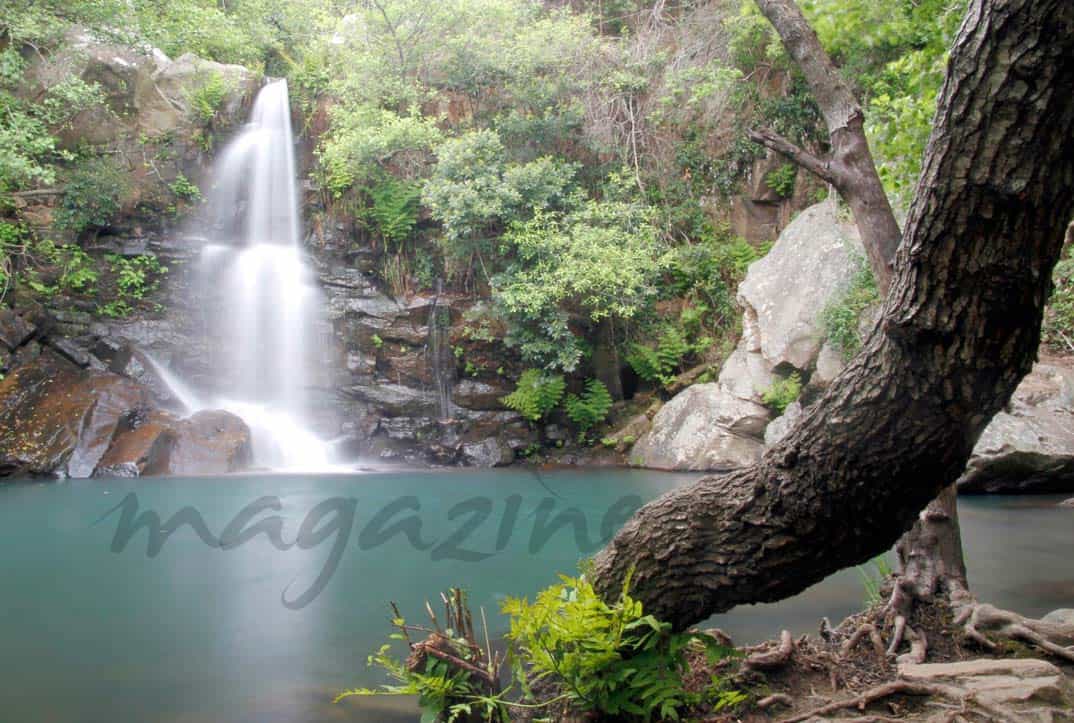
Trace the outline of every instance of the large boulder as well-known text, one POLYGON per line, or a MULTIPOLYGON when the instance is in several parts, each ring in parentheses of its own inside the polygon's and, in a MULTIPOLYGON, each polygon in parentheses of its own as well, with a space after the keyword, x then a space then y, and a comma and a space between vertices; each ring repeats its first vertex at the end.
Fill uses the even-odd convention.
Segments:
POLYGON ((117 433, 134 416, 145 411, 151 402, 147 390, 134 382, 112 373, 91 369, 82 369, 50 352, 46 352, 13 370, 0 382, 0 476, 29 475, 90 476, 117 433))
POLYGON ((1040 362, 1021 382, 1006 410, 997 414, 986 428, 976 445, 966 470, 958 482, 960 493, 1050 493, 1074 491, 1074 370, 1062 363, 1040 362))
POLYGON ((763 449, 762 435, 771 415, 767 407, 737 397, 715 382, 690 386, 664 405, 653 419, 652 427, 634 446, 631 456, 633 464, 660 469, 679 470, 724 470, 751 464, 758 459, 763 449))
POLYGON ((856 270, 854 257, 864 255, 859 236, 852 222, 840 218, 837 206, 830 201, 808 207, 785 228, 768 254, 750 266, 747 276, 738 288, 738 298, 744 310, 744 340, 748 351, 760 352, 773 368, 807 370, 813 366, 824 340, 820 319, 821 312, 834 295, 849 284, 856 270))
MULTIPOLYGON (((781 377, 795 371, 807 376, 816 370, 825 338, 820 314, 828 303, 850 283, 857 270, 852 258, 863 253, 855 227, 840 218, 835 203, 825 202, 806 209, 783 231, 767 256, 751 265, 737 295, 743 308, 743 335, 738 345, 723 365, 717 383, 691 386, 676 396, 653 418, 651 429, 637 442, 630 457, 633 464, 658 468, 688 470, 726 469, 755 462, 764 447, 765 429, 773 414, 762 403, 764 392, 781 377)), ((841 358, 825 355, 824 374, 833 377, 841 366, 841 358)), ((781 436, 791 424, 787 418, 770 438, 781 436)))

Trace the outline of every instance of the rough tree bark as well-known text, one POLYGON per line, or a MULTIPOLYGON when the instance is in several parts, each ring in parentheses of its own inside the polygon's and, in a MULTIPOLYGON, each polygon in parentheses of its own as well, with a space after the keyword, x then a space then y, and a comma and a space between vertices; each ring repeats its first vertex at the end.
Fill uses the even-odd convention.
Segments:
MULTIPOLYGON (((757 0, 758 4, 805 75, 829 129, 832 159, 821 161, 768 131, 750 133, 753 139, 779 152, 833 184, 852 209, 881 293, 886 296, 890 285, 891 267, 902 236, 872 159, 862 123, 863 113, 853 92, 837 69, 793 0, 757 0)), ((956 489, 953 484, 929 504, 912 527, 896 544, 899 566, 891 607, 895 613, 895 632, 890 651, 896 652, 903 639, 906 625, 915 600, 931 600, 935 594, 969 594, 959 526, 956 489)))
POLYGON ((901 238, 901 233, 877 172, 864 131, 864 114, 853 92, 820 44, 819 39, 793 0, 756 0, 758 6, 780 36, 784 46, 805 76, 828 128, 830 152, 826 157, 818 157, 770 130, 751 130, 748 135, 752 140, 780 153, 835 187, 851 209, 882 296, 886 296, 891 282, 891 265, 901 238))
POLYGON ((753 467, 705 479, 646 504, 595 559, 594 582, 605 592, 617 590, 627 571, 633 569, 633 590, 650 611, 681 628, 741 603, 778 600, 798 592, 835 571, 862 562, 887 549, 911 526, 921 509, 960 474, 985 424, 1003 407, 1034 361, 1050 279, 1074 205, 1074 16, 1074 4, 1064 0, 973 0, 955 43, 923 169, 878 328, 810 412, 753 467))

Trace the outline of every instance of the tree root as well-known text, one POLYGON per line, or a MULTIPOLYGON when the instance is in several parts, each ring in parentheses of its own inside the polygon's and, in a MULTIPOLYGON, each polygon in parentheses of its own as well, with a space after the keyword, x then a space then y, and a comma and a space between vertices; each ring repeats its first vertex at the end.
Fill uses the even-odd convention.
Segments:
POLYGON ((967 638, 987 650, 995 651, 999 646, 995 641, 984 634, 983 630, 995 637, 1023 642, 1045 653, 1074 664, 1074 626, 1051 623, 1024 617, 1015 613, 997 608, 991 605, 978 603, 970 598, 951 605, 956 611, 955 622, 962 625, 967 638))
POLYGON ((780 637, 780 642, 777 648, 765 652, 755 653, 749 656, 743 665, 746 670, 769 670, 787 665, 795 650, 794 640, 789 631, 783 630, 780 637))
MULTIPOLYGON (((944 698, 965 707, 969 703, 974 703, 985 713, 997 721, 1014 721, 1011 717, 1003 711, 993 706, 982 703, 973 699, 972 695, 954 686, 898 680, 874 687, 852 698, 834 702, 806 712, 782 719, 779 723, 800 723, 816 716, 822 716, 853 708, 863 711, 871 704, 893 695, 928 696, 944 698)), ((863 720, 886 720, 874 717, 863 720)))

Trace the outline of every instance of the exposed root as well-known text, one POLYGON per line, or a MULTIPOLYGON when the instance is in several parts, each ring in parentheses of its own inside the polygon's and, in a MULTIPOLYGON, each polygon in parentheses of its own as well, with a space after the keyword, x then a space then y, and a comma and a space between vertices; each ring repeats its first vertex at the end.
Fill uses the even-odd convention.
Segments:
POLYGON ((968 638, 985 649, 993 651, 999 647, 994 640, 985 635, 983 631, 994 637, 1020 641, 1067 662, 1074 663, 1074 626, 1051 623, 1024 617, 1015 613, 969 600, 962 603, 956 611, 956 622, 961 623, 968 638))
POLYGON ((780 642, 777 648, 765 652, 755 653, 749 656, 743 665, 746 670, 769 670, 784 666, 791 659, 795 648, 793 638, 788 630, 782 630, 780 638, 780 642))
MULTIPOLYGON (((800 723, 814 717, 826 715, 853 708, 863 711, 870 705, 882 699, 896 695, 925 696, 943 698, 964 706, 972 702, 993 719, 999 721, 1011 721, 1011 717, 998 708, 970 699, 962 689, 946 685, 902 680, 898 680, 874 687, 852 698, 831 703, 801 714, 782 719, 780 723, 800 723)), ((881 718, 867 718, 864 720, 886 720, 881 718)))
POLYGON ((840 649, 840 656, 844 658, 848 656, 856 645, 867 636, 870 641, 878 659, 883 661, 886 655, 883 641, 875 625, 868 623, 863 623, 843 644, 840 649))

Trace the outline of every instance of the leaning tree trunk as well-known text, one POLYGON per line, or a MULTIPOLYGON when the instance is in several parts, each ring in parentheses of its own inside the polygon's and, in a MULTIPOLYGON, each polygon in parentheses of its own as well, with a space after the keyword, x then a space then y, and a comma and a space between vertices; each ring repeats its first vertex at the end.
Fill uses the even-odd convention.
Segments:
MULTIPOLYGON (((833 185, 852 211, 882 297, 886 297, 891 281, 891 270, 901 233, 873 162, 863 124, 864 115, 853 91, 833 63, 794 0, 757 0, 758 5, 805 76, 827 125, 831 152, 826 158, 817 158, 768 130, 750 132, 751 139, 778 152, 833 185)), ((935 592, 968 591, 958 520, 957 491, 953 484, 929 504, 914 525, 899 541, 897 547, 899 567, 892 607, 896 610, 897 630, 892 646, 897 649, 914 600, 930 600, 935 592)))
POLYGON ((652 613, 683 627, 741 603, 778 600, 798 592, 829 574, 888 549, 913 523, 921 509, 960 474, 982 429, 1007 401, 1034 361, 1050 277, 1074 203, 1074 4, 1067 0, 973 0, 954 46, 935 122, 880 325, 811 411, 753 467, 701 480, 646 504, 595 559, 594 580, 604 592, 616 590, 631 569, 634 591, 652 613))

